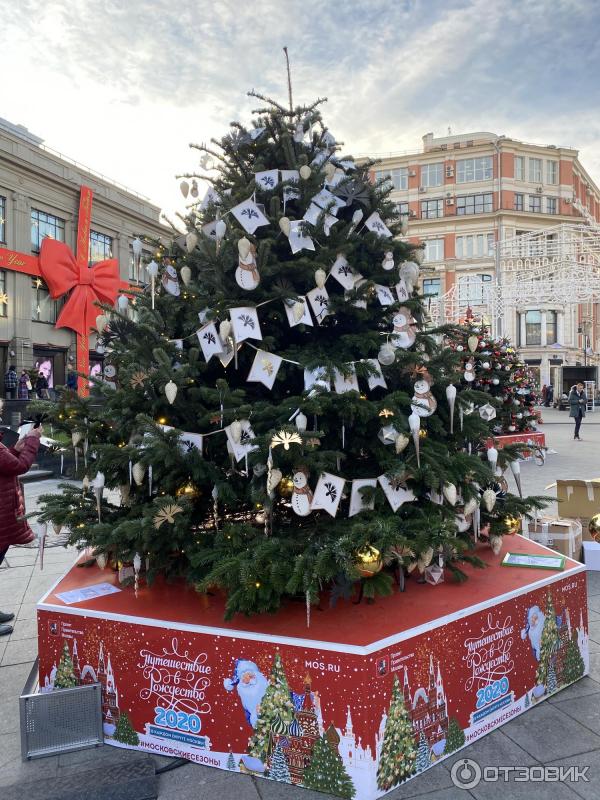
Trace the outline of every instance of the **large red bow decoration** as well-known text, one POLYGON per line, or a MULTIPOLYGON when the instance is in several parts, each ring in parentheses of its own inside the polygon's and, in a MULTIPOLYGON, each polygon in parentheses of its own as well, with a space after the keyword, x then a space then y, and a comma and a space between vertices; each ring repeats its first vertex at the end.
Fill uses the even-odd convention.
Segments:
POLYGON ((40 254, 40 272, 49 289, 52 298, 57 299, 72 290, 71 294, 64 306, 56 323, 56 327, 66 327, 75 331, 81 336, 86 337, 95 324, 96 318, 100 312, 95 303, 99 302, 114 305, 117 297, 120 281, 118 260, 114 259, 103 261, 90 268, 86 263, 78 263, 70 248, 66 244, 46 237, 42 242, 40 254))

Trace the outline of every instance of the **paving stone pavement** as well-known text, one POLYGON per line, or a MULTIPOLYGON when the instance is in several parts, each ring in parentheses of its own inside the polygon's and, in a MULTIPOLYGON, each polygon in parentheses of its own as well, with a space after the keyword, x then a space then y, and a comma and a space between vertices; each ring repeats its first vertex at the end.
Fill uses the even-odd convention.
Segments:
MULTIPOLYGON (((587 574, 590 621, 590 675, 495 731, 387 795, 391 800, 418 798, 425 800, 460 800, 467 797, 477 800, 578 800, 597 800, 600 796, 600 572, 592 572, 587 574), (483 782, 467 791, 452 784, 452 766, 468 757, 482 766, 539 766, 588 767, 588 782, 519 782, 515 781, 483 782)), ((26 798, 26 783, 60 776, 98 764, 121 764, 139 754, 107 746, 21 764, 20 755, 18 699, 37 653, 35 603, 74 560, 77 552, 60 548, 47 549, 43 572, 39 568, 36 549, 12 548, 8 554, 9 569, 0 569, 0 609, 16 613, 15 633, 0 639, 0 788, 21 781, 26 798)), ((554 494, 545 488, 558 477, 571 478, 600 477, 600 409, 584 420, 581 442, 573 442, 572 424, 565 413, 543 408, 544 430, 549 450, 544 468, 528 462, 522 465, 522 482, 524 494, 554 494)), ((159 776, 159 800, 324 800, 325 795, 276 783, 189 764, 159 776)), ((40 494, 56 490, 57 480, 26 485, 28 511, 33 510, 40 494)), ((172 763, 168 758, 156 758, 157 768, 172 763)), ((556 514, 556 502, 548 509, 556 514)))

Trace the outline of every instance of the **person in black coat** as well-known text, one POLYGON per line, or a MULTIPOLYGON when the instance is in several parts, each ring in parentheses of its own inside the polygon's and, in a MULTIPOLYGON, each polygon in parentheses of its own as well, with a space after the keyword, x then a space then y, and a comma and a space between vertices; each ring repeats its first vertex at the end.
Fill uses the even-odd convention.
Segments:
POLYGON ((569 416, 575 420, 574 440, 580 440, 579 434, 582 421, 586 414, 586 404, 587 400, 585 394, 583 382, 579 382, 572 387, 568 398, 570 410, 569 416))

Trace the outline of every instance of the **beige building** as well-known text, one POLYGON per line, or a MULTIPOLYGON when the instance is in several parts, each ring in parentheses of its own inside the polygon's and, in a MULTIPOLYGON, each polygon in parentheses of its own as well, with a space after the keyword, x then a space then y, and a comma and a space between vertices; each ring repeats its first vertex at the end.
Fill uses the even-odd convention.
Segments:
MULTIPOLYGON (((449 299, 463 316, 469 306, 477 314, 490 313, 487 298, 499 265, 495 242, 567 223, 593 224, 600 219, 600 191, 579 161, 577 149, 551 145, 534 145, 485 131, 441 137, 425 134, 421 152, 384 155, 374 171, 373 180, 389 177, 394 187, 391 197, 407 220, 407 235, 410 241, 424 241, 424 263, 428 268, 422 280, 424 292, 449 299)), ((496 332, 506 334, 520 348, 526 361, 538 371, 540 383, 548 383, 557 366, 572 366, 597 363, 596 353, 600 348, 597 304, 566 309, 562 304, 541 304, 532 297, 532 302, 510 309, 494 322, 496 332)))
MULTIPOLYGON (((67 243, 74 251, 81 184, 93 190, 92 222, 90 233, 90 264, 113 256, 119 260, 121 280, 134 282, 132 243, 135 237, 148 237, 149 242, 168 238, 169 232, 159 221, 160 209, 144 197, 45 147, 42 141, 24 128, 0 119, 0 254, 6 256, 0 262, 6 269, 0 267, 0 382, 9 364, 14 364, 18 371, 36 366, 47 374, 50 386, 64 384, 68 366, 76 361, 75 334, 66 328, 57 329, 54 324, 64 300, 53 301, 41 279, 10 269, 8 250, 33 257, 38 253, 42 239, 47 235, 67 243)), ((96 373, 101 370, 102 356, 93 350, 90 354, 90 369, 96 373)), ((145 245, 146 255, 153 255, 145 245)))

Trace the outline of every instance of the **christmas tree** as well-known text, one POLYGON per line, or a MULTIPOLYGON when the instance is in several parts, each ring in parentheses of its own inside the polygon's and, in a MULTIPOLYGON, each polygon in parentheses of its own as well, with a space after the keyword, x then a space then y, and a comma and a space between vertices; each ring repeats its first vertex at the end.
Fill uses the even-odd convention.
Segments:
POLYGON ((269 752, 271 730, 273 723, 278 716, 286 727, 292 722, 294 715, 294 709, 284 669, 279 652, 276 652, 268 686, 261 701, 256 727, 253 735, 249 741, 249 754, 265 763, 269 752))
POLYGON ((407 779, 415 772, 416 766, 417 752, 414 741, 414 734, 410 717, 404 703, 404 699, 397 676, 395 674, 390 705, 384 731, 384 738, 377 773, 377 785, 379 789, 386 791, 407 779))
POLYGON ((529 693, 526 693, 524 703, 524 708, 526 709, 530 707, 530 704, 529 693))
POLYGON ((127 745, 136 746, 139 744, 139 738, 137 733, 133 727, 126 712, 121 712, 114 735, 115 740, 127 745))
POLYGON ((446 738, 446 742, 444 750, 444 754, 449 754, 462 747, 465 743, 465 737, 464 732, 455 718, 451 717, 449 721, 448 732, 446 738))
POLYGON ((569 684, 577 680, 584 675, 585 667, 584 663, 577 641, 577 633, 573 630, 571 638, 568 643, 560 677, 560 681, 561 685, 569 684))
POLYGON ((280 782, 291 783, 291 778, 287 762, 284 753, 278 741, 272 756, 270 768, 268 773, 269 777, 280 782))
POLYGON ((351 779, 347 772, 339 755, 332 747, 324 735, 315 742, 311 760, 303 774, 302 785, 306 788, 343 798, 352 799, 355 794, 355 789, 351 779))
POLYGON ((535 431, 537 427, 535 408, 537 393, 533 374, 522 361, 518 352, 506 337, 496 338, 492 337, 487 326, 475 320, 467 320, 463 329, 450 337, 451 345, 461 356, 462 385, 488 394, 488 401, 497 411, 492 428, 494 435, 521 433, 535 431))
POLYGON ((230 751, 228 756, 227 763, 227 769, 231 771, 236 771, 236 765, 234 757, 232 752, 230 751))
MULTIPOLYGON (((545 617, 542 632, 540 647, 540 658, 536 674, 537 683, 546 685, 549 691, 551 691, 549 687, 550 677, 549 673, 558 645, 558 630, 552 598, 548 592, 546 604, 545 617)), ((554 676, 554 683, 556 689, 556 679, 554 676)))
POLYGON ((70 688, 78 685, 78 681, 74 671, 72 659, 69 651, 67 642, 65 640, 54 682, 54 688, 58 689, 63 688, 70 688))
POLYGON ((426 738, 422 730, 419 736, 416 761, 416 771, 420 772, 426 769, 430 764, 430 749, 426 738))
POLYGON ((548 666, 548 672, 547 689, 549 694, 554 693, 557 689, 557 685, 556 674, 553 661, 548 666))
MULTIPOLYGON (((101 403, 65 393, 54 410, 55 426, 95 456, 88 463, 89 478, 99 473, 106 488, 119 489, 120 503, 65 483, 61 493, 45 496, 43 519, 70 526, 72 543, 90 546, 103 561, 148 564, 146 579, 182 577, 202 592, 220 589, 227 595, 226 615, 274 612, 291 596, 316 602, 322 589, 363 578, 366 596, 389 593, 393 576, 380 566, 401 550, 422 573, 435 554, 461 579, 463 560, 482 566, 468 533, 474 509, 465 516, 455 502, 476 503, 493 478, 488 463, 468 449, 490 434, 490 424, 477 413, 465 416, 463 431, 454 422, 459 410, 488 397, 461 386, 455 401, 453 385, 461 355, 442 342, 452 328, 426 330, 414 249, 400 238, 401 225, 386 181, 373 182, 372 162, 358 164, 342 150, 320 116, 321 100, 309 106, 286 107, 255 94, 260 103, 253 126, 233 124, 228 134, 200 151, 215 164, 212 173, 184 177, 183 190, 200 176, 210 184, 205 200, 191 203, 183 220, 187 231, 155 251, 159 263, 148 264, 149 284, 127 305, 127 296, 120 297, 117 310, 105 309, 98 322, 110 380, 96 384, 101 403), (364 553, 371 558, 371 569, 363 569, 364 553)), ((521 514, 536 504, 507 495, 492 516, 521 514)), ((491 514, 482 507, 481 526, 491 514)))

